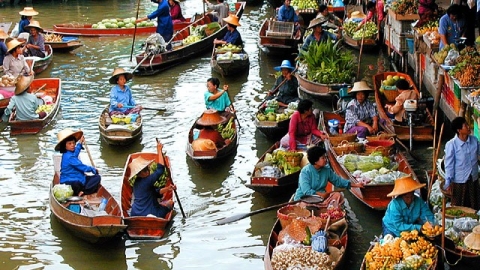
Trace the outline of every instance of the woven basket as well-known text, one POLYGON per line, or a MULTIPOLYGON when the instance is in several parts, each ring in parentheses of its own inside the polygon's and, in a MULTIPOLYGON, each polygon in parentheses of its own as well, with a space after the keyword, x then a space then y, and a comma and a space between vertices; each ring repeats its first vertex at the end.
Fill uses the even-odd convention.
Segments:
POLYGON ((378 151, 382 153, 383 156, 389 156, 391 150, 395 142, 393 138, 392 138, 388 140, 379 140, 368 142, 365 145, 365 154, 369 155, 374 152, 378 151))
POLYGON ((278 238, 280 243, 284 242, 286 236, 296 240, 296 241, 300 242, 304 240, 306 236, 306 227, 308 226, 310 231, 312 235, 321 229, 322 223, 318 217, 310 217, 298 219, 294 219, 288 226, 281 230, 278 238))
POLYGON ((299 218, 305 218, 310 216, 310 211, 297 205, 288 205, 281 208, 277 211, 277 216, 282 226, 282 228, 286 228, 292 221, 293 220, 299 218))
POLYGON ((334 146, 338 146, 341 142, 345 141, 350 142, 354 142, 356 139, 357 135, 354 133, 345 133, 341 134, 329 135, 329 140, 333 147, 334 146))
POLYGON ((365 146, 361 143, 355 142, 351 142, 343 141, 337 146, 333 147, 334 150, 337 155, 349 154, 350 153, 354 152, 358 153, 363 152, 363 146, 365 146))
POLYGON ((395 139, 396 135, 396 134, 380 132, 377 135, 373 136, 366 136, 366 138, 369 142, 373 141, 382 140, 388 140, 392 138, 395 139))
POLYGON ((294 167, 299 166, 300 166, 301 161, 303 157, 302 155, 302 157, 298 156, 286 156, 285 159, 286 162, 290 164, 290 165, 294 167))
POLYGON ((400 94, 398 90, 396 89, 392 90, 386 89, 385 88, 383 93, 385 97, 388 102, 395 102, 395 98, 400 94))

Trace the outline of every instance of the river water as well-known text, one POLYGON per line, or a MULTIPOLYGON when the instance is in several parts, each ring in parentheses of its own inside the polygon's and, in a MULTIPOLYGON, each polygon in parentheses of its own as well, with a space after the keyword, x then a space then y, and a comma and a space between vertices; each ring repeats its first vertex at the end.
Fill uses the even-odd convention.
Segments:
MULTIPOLYGON (((108 97, 111 86, 107 82, 115 67, 132 69, 135 64, 129 61, 133 37, 81 38, 85 45, 71 53, 56 53, 49 68, 36 78, 57 77, 62 79, 62 96, 60 112, 52 123, 37 135, 9 137, 9 128, 0 123, 0 260, 2 269, 256 269, 262 269, 266 242, 276 216, 275 211, 259 214, 228 225, 217 226, 215 221, 238 213, 245 213, 287 201, 287 197, 267 198, 245 187, 258 157, 274 143, 256 131, 253 122, 255 111, 265 94, 265 89, 271 89, 274 82, 273 67, 279 65, 283 58, 266 56, 258 47, 258 31, 263 19, 272 16, 272 8, 265 3, 258 6, 247 6, 239 28, 251 61, 249 73, 220 81, 227 84, 241 123, 240 142, 237 153, 210 170, 200 169, 185 154, 188 132, 194 120, 204 109, 203 94, 206 89, 206 79, 212 76, 208 53, 190 60, 169 70, 151 77, 135 77, 130 84, 136 100, 145 107, 166 107, 166 112, 143 111, 144 121, 143 136, 139 142, 127 147, 112 147, 103 142, 98 134, 97 117, 108 102, 108 97), (177 213, 170 229, 161 241, 140 241, 122 240, 102 246, 91 245, 74 237, 52 218, 48 204, 49 185, 53 175, 53 156, 57 133, 67 127, 84 131, 95 164, 102 175, 102 182, 118 200, 120 191, 122 171, 128 154, 141 151, 155 151, 155 137, 160 139, 171 160, 173 177, 187 218, 177 213)), ((123 18, 136 16, 136 1, 121 1, 117 0, 87 1, 56 1, 35 3, 34 8, 41 13, 35 17, 45 29, 57 23, 82 22, 94 23, 106 18, 123 18)), ((350 238, 345 269, 358 269, 371 239, 381 231, 380 221, 383 213, 369 209, 346 192, 346 208, 348 212, 350 238)), ((383 66, 383 53, 374 52, 362 56, 362 74, 370 75, 366 65, 383 66)), ((187 0, 181 3, 184 15, 190 17, 203 11, 202 2, 198 0, 187 0)), ((23 6, 1 8, 1 22, 17 22, 23 6)), ((143 0, 140 5, 139 17, 144 16, 156 9, 156 4, 143 0)), ((330 100, 317 102, 321 110, 331 110, 330 100)), ((136 37, 136 52, 145 37, 136 37)))

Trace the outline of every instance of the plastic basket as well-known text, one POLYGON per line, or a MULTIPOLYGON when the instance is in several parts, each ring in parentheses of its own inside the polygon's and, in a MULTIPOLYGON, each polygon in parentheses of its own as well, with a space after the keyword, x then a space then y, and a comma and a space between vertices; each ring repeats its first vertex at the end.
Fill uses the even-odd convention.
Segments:
POLYGON ((388 140, 380 140, 368 142, 365 145, 365 154, 370 154, 377 151, 381 152, 383 156, 388 156, 395 142, 393 138, 392 138, 388 140))
POLYGON ((290 22, 274 21, 270 21, 268 26, 268 30, 266 32, 267 36, 290 37, 293 36, 294 27, 294 23, 290 22))
POLYGON ((376 135, 372 136, 366 136, 366 138, 369 142, 373 141, 382 140, 387 140, 391 138, 395 138, 396 136, 396 134, 380 132, 376 135))

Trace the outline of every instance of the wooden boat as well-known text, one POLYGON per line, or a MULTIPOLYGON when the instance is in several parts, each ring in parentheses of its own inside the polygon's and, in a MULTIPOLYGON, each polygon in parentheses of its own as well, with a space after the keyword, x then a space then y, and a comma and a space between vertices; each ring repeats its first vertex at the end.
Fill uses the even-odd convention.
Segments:
MULTIPOLYGON (((288 133, 289 124, 290 122, 290 118, 277 122, 278 121, 260 121, 256 116, 255 119, 254 123, 257 129, 269 139, 274 140, 276 141, 281 139, 284 135, 288 133)), ((278 113, 283 113, 286 108, 282 107, 278 108, 278 113)), ((265 108, 260 108, 257 114, 264 114, 265 108)))
POLYGON ((212 50, 212 55, 210 63, 212 69, 222 75, 222 77, 227 76, 238 75, 249 70, 250 65, 249 58, 248 54, 243 50, 238 54, 240 58, 235 58, 237 53, 233 54, 233 58, 229 59, 219 59, 218 56, 221 55, 215 51, 217 50, 212 50))
MULTIPOLYGON (((373 82, 378 113, 380 118, 385 119, 386 123, 385 125, 381 125, 383 129, 389 133, 395 133, 400 140, 410 140, 410 127, 407 125, 402 125, 394 124, 392 120, 387 115, 385 111, 385 104, 394 104, 394 102, 388 102, 384 96, 379 91, 383 81, 390 75, 393 76, 403 76, 410 84, 414 88, 413 91, 419 92, 415 85, 415 84, 408 74, 396 72, 383 72, 385 73, 380 73, 373 76, 373 82)), ((434 120, 429 110, 425 105, 423 109, 420 108, 420 102, 418 111, 422 111, 423 114, 421 123, 414 122, 413 131, 413 141, 432 141, 434 136, 434 120)))
POLYGON ((34 71, 36 75, 47 69, 50 63, 52 62, 53 58, 53 51, 50 45, 45 44, 46 55, 44 58, 36 57, 25 57, 25 61, 32 63, 33 61, 33 71, 34 71))
POLYGON ((301 92, 312 95, 316 97, 323 97, 327 96, 338 95, 340 88, 347 86, 346 84, 323 84, 317 83, 309 80, 304 76, 299 74, 299 73, 295 73, 299 83, 299 92, 301 92))
POLYGON ((10 135, 29 134, 36 134, 42 130, 56 115, 59 110, 60 106, 61 94, 61 80, 58 78, 47 78, 43 79, 34 79, 30 86, 30 92, 33 93, 45 85, 43 89, 36 93, 43 93, 53 98, 53 103, 52 110, 48 112, 46 117, 42 119, 28 120, 16 120, 14 113, 10 115, 9 121, 10 129, 10 135))
MULTIPOLYGON (((121 209, 124 222, 127 227, 126 231, 130 239, 158 239, 162 238, 172 220, 174 213, 175 213, 173 209, 163 218, 151 216, 130 216, 130 213, 133 201, 133 188, 129 181, 130 170, 129 170, 128 166, 136 157, 141 157, 147 160, 155 160, 155 162, 159 163, 163 154, 162 152, 162 145, 157 139, 157 153, 143 152, 130 154, 127 159, 124 170, 121 192, 121 209)), ((168 173, 167 186, 173 185, 171 177, 171 168, 169 158, 164 155, 165 167, 168 173)), ((173 192, 170 191, 164 195, 163 200, 171 200, 173 197, 173 192)))
MULTIPOLYGON (((133 28, 106 28, 102 29, 98 28, 92 28, 93 24, 69 23, 64 24, 57 24, 53 25, 53 29, 45 29, 45 32, 71 36, 86 36, 90 37, 111 36, 121 36, 128 35, 133 36, 134 34, 139 35, 143 35, 152 34, 156 32, 156 26, 141 27, 133 28)), ((181 22, 173 24, 174 32, 184 28, 190 25, 191 20, 189 17, 185 22, 181 22)))
MULTIPOLYGON (((360 50, 361 48, 362 43, 362 39, 355 39, 347 34, 346 31, 343 31, 342 35, 344 43, 356 49, 360 50)), ((371 50, 377 47, 377 45, 375 39, 371 38, 364 38, 363 41, 363 50, 371 50)))
MULTIPOLYGON (((365 185, 363 189, 357 188, 351 188, 350 192, 361 201, 368 206, 376 210, 385 210, 392 198, 386 196, 393 190, 394 183, 389 183, 387 184, 375 184, 365 185)), ((358 183, 357 179, 348 171, 348 169, 337 161, 338 156, 334 150, 332 145, 329 140, 325 140, 325 145, 328 155, 330 165, 335 172, 342 177, 349 180, 353 183, 358 183)), ((397 170, 407 174, 411 174, 414 179, 418 180, 415 173, 408 162, 406 157, 400 152, 396 152, 393 157, 392 160, 400 164, 397 170)), ((339 120, 340 122, 345 121, 344 118, 337 114, 328 112, 321 112, 319 122, 319 130, 329 133, 327 126, 328 120, 335 119, 339 120)))
POLYGON ((139 113, 135 121, 127 124, 122 123, 120 124, 113 124, 108 112, 110 111, 108 107, 104 109, 99 117, 99 122, 98 122, 100 134, 104 141, 111 145, 127 145, 132 143, 142 136, 142 117, 139 113))
POLYGON ((50 184, 49 201, 50 209, 53 215, 58 219, 60 223, 74 235, 91 243, 100 243, 109 241, 122 234, 126 227, 123 222, 120 208, 118 203, 105 187, 101 185, 96 193, 87 196, 83 196, 81 200, 71 204, 77 204, 77 210, 79 207, 79 212, 75 212, 69 209, 70 203, 61 202, 56 199, 53 192, 53 187, 59 183, 60 179, 60 172, 61 154, 54 156, 54 163, 55 171, 52 183, 50 184), (97 210, 100 203, 103 198, 107 199, 107 203, 104 213, 97 210))
MULTIPOLYGON (((235 130, 233 137, 229 140, 225 140, 225 143, 219 148, 208 150, 194 150, 192 144, 194 142, 195 130, 199 130, 203 128, 202 126, 196 124, 196 120, 189 132, 188 136, 188 140, 186 152, 189 157, 198 164, 203 167, 209 167, 212 165, 218 165, 217 161, 220 161, 225 158, 235 153, 237 149, 239 142, 239 134, 238 136, 239 126, 238 119, 234 116, 236 115, 226 112, 224 114, 229 121, 233 118, 232 122, 232 126, 235 130)), ((198 139, 202 139, 201 135, 198 139)))
POLYGON ((256 191, 265 195, 273 195, 289 193, 294 193, 298 185, 298 180, 300 171, 287 175, 280 177, 271 177, 257 176, 257 171, 260 171, 259 165, 264 162, 267 154, 271 154, 280 147, 280 142, 277 142, 273 145, 262 155, 257 163, 250 179, 250 184, 246 184, 246 186, 256 191))
POLYGON ((276 24, 283 23, 284 26, 288 23, 278 22, 270 19, 266 19, 263 23, 259 31, 259 44, 263 51, 270 54, 286 54, 293 53, 298 51, 298 45, 301 41, 302 35, 299 29, 295 35, 293 32, 294 26, 291 22, 291 28, 285 27, 276 26, 275 28, 276 24))
POLYGON ((69 52, 74 50, 82 46, 83 46, 83 44, 80 40, 76 39, 72 40, 59 42, 45 42, 46 46, 48 44, 52 49, 53 51, 58 52, 69 52))
MULTIPOLYGON (((137 68, 134 73, 136 75, 152 75, 176 65, 182 64, 182 63, 196 55, 203 54, 201 53, 212 51, 214 39, 222 39, 227 31, 227 26, 223 26, 221 29, 211 34, 196 42, 187 45, 173 46, 173 50, 164 52, 163 53, 151 55, 144 52, 136 55, 137 68)), ((190 35, 190 26, 188 26, 175 33, 172 39, 173 39, 172 44, 178 43, 182 44, 183 39, 190 35)), ((190 24, 196 27, 200 25, 207 24, 214 21, 212 13, 207 13, 201 18, 190 24)), ((245 6, 245 2, 237 2, 235 5, 237 12, 237 16, 241 19, 245 6)))

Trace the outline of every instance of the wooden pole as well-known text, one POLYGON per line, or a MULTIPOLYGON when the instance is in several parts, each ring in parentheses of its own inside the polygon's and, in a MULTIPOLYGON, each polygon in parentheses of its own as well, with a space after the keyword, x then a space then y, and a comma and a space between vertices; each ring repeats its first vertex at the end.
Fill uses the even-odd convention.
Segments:
MULTIPOLYGON (((134 49, 136 35, 137 27, 137 23, 135 23, 135 24, 133 39, 132 45, 131 49, 130 62, 132 61, 134 49)), ((137 7, 136 20, 138 20, 139 11, 140 1, 141 0, 137 0, 137 7)))

